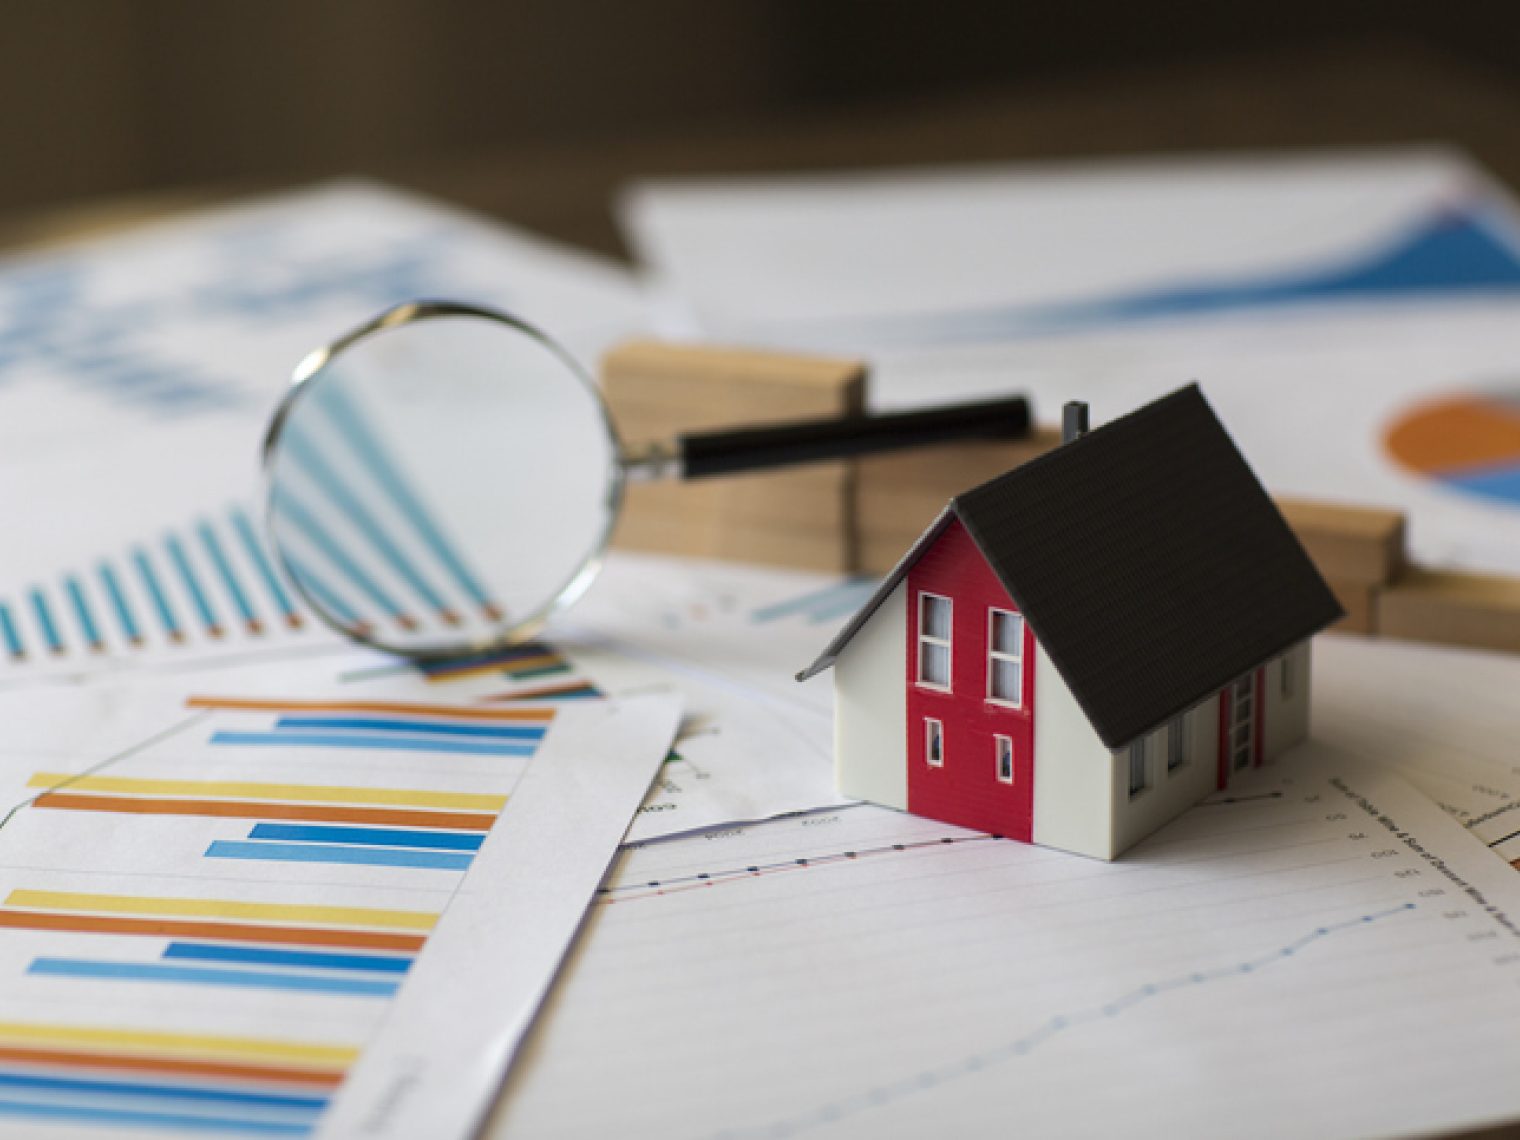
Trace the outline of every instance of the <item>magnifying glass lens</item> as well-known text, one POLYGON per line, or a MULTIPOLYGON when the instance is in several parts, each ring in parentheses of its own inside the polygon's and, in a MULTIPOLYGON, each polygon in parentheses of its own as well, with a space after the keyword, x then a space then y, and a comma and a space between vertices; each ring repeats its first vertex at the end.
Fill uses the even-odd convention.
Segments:
POLYGON ((270 538, 288 576, 316 612, 345 633, 385 649, 412 655, 449 655, 522 639, 588 584, 611 527, 621 483, 617 449, 599 395, 570 359, 536 332, 500 315, 442 307, 393 311, 302 366, 309 371, 277 418, 265 446, 270 538))

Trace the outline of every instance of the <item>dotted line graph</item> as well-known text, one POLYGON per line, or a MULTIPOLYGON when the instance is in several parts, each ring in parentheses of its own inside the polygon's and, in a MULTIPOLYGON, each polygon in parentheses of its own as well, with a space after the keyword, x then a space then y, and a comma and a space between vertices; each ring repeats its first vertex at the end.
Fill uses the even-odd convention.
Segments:
POLYGON ((1316 943, 1340 934, 1416 910, 1415 903, 1406 903, 1317 928, 1256 958, 1211 970, 1191 972, 1138 987, 1110 1001, 1081 1010, 1054 1016, 1027 1034, 999 1046, 839 1100, 831 1101, 803 1114, 753 1127, 720 1130, 713 1140, 744 1140, 755 1137, 783 1140, 907 1098, 1032 1053, 1046 1043, 1074 1029, 1117 1017, 1163 994, 1255 973, 1292 957, 1316 943))
POLYGON ((814 856, 685 875, 600 888, 597 901, 608 904, 644 899, 727 884, 780 873, 852 862, 867 858, 945 846, 1000 841, 1003 837, 996 835, 976 835, 939 838, 843 851, 814 856))

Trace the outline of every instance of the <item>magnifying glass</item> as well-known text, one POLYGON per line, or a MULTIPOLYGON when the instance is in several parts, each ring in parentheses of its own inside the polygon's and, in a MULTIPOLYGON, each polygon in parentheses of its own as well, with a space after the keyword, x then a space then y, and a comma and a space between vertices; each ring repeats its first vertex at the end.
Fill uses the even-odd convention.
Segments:
POLYGON ((461 302, 417 301, 394 307, 301 361, 263 444, 269 540, 284 572, 317 617, 354 640, 414 658, 456 657, 521 642, 584 593, 600 568, 628 479, 695 478, 852 456, 959 438, 1015 438, 1028 433, 1031 411, 1023 398, 897 414, 849 417, 678 437, 636 449, 623 448, 597 387, 568 353, 532 325, 505 313, 461 302))

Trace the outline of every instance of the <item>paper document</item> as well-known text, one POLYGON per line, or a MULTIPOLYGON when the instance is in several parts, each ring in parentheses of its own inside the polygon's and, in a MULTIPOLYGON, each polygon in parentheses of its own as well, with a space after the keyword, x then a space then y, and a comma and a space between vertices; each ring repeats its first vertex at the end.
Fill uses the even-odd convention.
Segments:
POLYGON ((722 341, 866 355, 873 362, 873 398, 884 408, 1026 391, 1045 423, 1067 399, 1087 400, 1098 424, 1191 381, 1199 382, 1269 488, 1277 492, 1397 507, 1412 513, 1411 546, 1421 561, 1520 573, 1520 345, 1512 331, 1520 314, 1520 226, 1512 199, 1477 166, 1448 150, 1410 149, 1289 156, 1039 165, 804 177, 662 182, 634 188, 623 210, 631 240, 661 282, 693 312, 692 334, 722 341))
POLYGON ((198 674, 173 684, 44 689, 0 698, 0 781, 9 810, 0 824, 0 984, 0 1117, 7 1133, 33 1126, 232 1135, 355 1135, 427 1118, 429 1136, 464 1136, 487 1104, 615 849, 669 748, 680 713, 677 699, 659 693, 625 703, 483 708, 425 699, 359 699, 331 686, 301 685, 279 665, 258 686, 230 687, 229 676, 198 674))
POLYGON ((0 681, 99 671, 146 659, 185 660, 327 640, 263 546, 258 449, 270 414, 302 358, 390 306, 421 297, 467 300, 508 310, 541 326, 589 368, 609 344, 645 326, 643 293, 625 269, 401 193, 363 185, 340 185, 274 197, 51 252, 0 260, 0 510, 11 537, 0 545, 0 681))
POLYGON ((587 933, 510 1083, 491 1135, 556 1138, 608 1134, 684 1137, 979 1135, 1016 1131, 1038 1136, 1369 1136, 1452 1130, 1519 1115, 1520 881, 1442 812, 1398 779, 1317 747, 1197 808, 1113 865, 1002 840, 867 806, 636 847, 624 857, 596 907, 587 933))

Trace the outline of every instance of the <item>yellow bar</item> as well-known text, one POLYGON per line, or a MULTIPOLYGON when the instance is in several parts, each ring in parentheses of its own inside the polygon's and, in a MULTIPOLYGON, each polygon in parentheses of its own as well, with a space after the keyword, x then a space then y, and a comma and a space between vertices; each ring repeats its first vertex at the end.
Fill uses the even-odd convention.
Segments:
POLYGON ((260 903, 231 900, 188 898, 161 898, 21 889, 15 889, 7 896, 5 905, 35 910, 88 912, 165 917, 204 917, 234 919, 260 919, 294 923, 311 923, 347 927, 431 930, 438 916, 429 912, 299 904, 260 903))
POLYGON ((215 799, 275 800, 307 803, 336 803, 358 805, 392 805, 499 812, 508 798, 503 794, 448 792, 414 789, 326 786, 228 781, 204 781, 98 776, 71 776, 59 773, 39 772, 28 781, 28 787, 55 790, 182 796, 215 799))
POLYGON ((182 1054, 197 1057, 275 1058, 343 1068, 353 1062, 360 1052, 359 1048, 288 1042, 267 1039, 85 1027, 77 1027, 10 1022, 0 1022, 0 1040, 22 1042, 41 1042, 106 1047, 120 1051, 182 1054))

